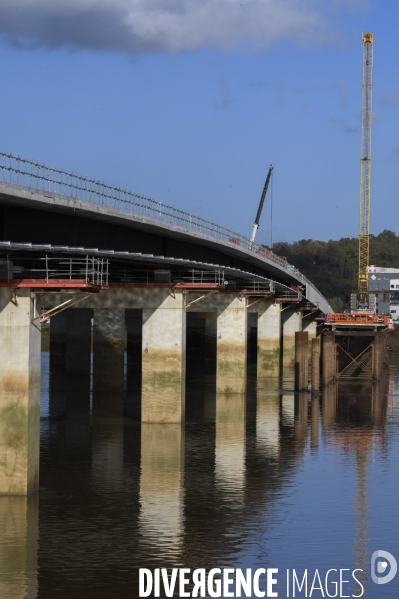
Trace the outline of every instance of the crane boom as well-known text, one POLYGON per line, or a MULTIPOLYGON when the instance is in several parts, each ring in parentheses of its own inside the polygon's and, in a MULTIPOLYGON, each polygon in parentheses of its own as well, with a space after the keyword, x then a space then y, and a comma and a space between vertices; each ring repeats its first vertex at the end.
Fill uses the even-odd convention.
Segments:
POLYGON ((273 165, 270 165, 268 173, 266 178, 257 212, 251 235, 249 249, 251 249, 254 242, 256 233, 259 226, 260 218, 262 211, 266 195, 270 180, 273 169, 273 165))
POLYGON ((361 132, 360 175, 360 211, 359 234, 359 257, 358 280, 358 297, 359 303, 365 305, 368 301, 368 276, 369 254, 370 228, 370 189, 371 155, 372 113, 372 81, 373 59, 373 32, 365 32, 363 35, 363 60, 362 83, 362 109, 361 132))

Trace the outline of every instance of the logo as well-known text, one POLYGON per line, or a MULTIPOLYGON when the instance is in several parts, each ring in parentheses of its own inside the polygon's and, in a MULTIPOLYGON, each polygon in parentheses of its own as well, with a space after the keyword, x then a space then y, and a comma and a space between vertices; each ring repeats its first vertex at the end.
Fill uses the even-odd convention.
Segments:
POLYGON ((371 576, 374 583, 379 584, 385 584, 391 581, 395 576, 397 572, 397 562, 393 555, 386 551, 382 550, 378 550, 372 554, 371 563, 371 576), (387 572, 384 576, 379 576, 384 573, 387 572), (387 569, 389 565, 389 571, 387 569))

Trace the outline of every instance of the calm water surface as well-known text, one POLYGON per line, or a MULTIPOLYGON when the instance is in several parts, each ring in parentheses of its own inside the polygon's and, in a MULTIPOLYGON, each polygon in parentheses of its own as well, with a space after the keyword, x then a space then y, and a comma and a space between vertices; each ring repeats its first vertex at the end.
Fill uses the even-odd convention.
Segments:
MULTIPOLYGON (((399 367, 391 365, 379 386, 356 385, 333 388, 313 400, 309 394, 294 395, 292 375, 288 373, 280 380, 266 382, 256 389, 255 381, 251 379, 247 396, 216 396, 206 378, 192 379, 187 397, 187 420, 185 425, 143 425, 111 414, 65 409, 69 402, 78 406, 73 389, 65 400, 61 383, 50 386, 48 353, 43 351, 40 492, 30 497, 0 497, 0 599, 85 599, 135 599, 138 595, 138 569, 163 567, 212 568, 279 568, 278 597, 287 597, 285 578, 286 569, 324 573, 331 568, 365 569, 362 579, 368 599, 399 596, 399 575, 388 585, 375 585, 370 579, 370 559, 373 552, 382 548, 399 558, 398 516, 399 466, 399 367)), ((346 595, 359 594, 360 586, 347 584, 346 595)), ((311 597, 323 597, 316 589, 311 597)))

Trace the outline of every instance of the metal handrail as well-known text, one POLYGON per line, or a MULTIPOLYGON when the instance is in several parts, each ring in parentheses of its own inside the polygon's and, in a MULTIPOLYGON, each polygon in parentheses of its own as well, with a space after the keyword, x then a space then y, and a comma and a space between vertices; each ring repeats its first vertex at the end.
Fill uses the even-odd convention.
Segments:
POLYGON ((147 216, 165 223, 178 225, 192 232, 196 232, 207 235, 250 251, 292 273, 304 283, 309 285, 316 290, 325 299, 309 280, 292 265, 266 248, 251 242, 249 238, 182 210, 177 209, 147 197, 112 186, 65 171, 52 168, 36 162, 20 158, 7 153, 0 153, 0 168, 2 181, 35 190, 53 193, 123 210, 143 216, 147 216))

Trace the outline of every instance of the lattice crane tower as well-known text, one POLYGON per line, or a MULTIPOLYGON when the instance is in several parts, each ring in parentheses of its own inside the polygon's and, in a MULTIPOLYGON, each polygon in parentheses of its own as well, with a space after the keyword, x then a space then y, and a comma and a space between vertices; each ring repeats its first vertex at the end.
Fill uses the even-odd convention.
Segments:
POLYGON ((362 108, 361 131, 360 179, 360 212, 359 235, 359 258, 358 281, 358 299, 360 304, 364 304, 368 302, 368 276, 369 254, 370 228, 370 186, 372 119, 372 80, 373 58, 373 32, 365 32, 363 35, 363 64, 362 87, 362 108))

